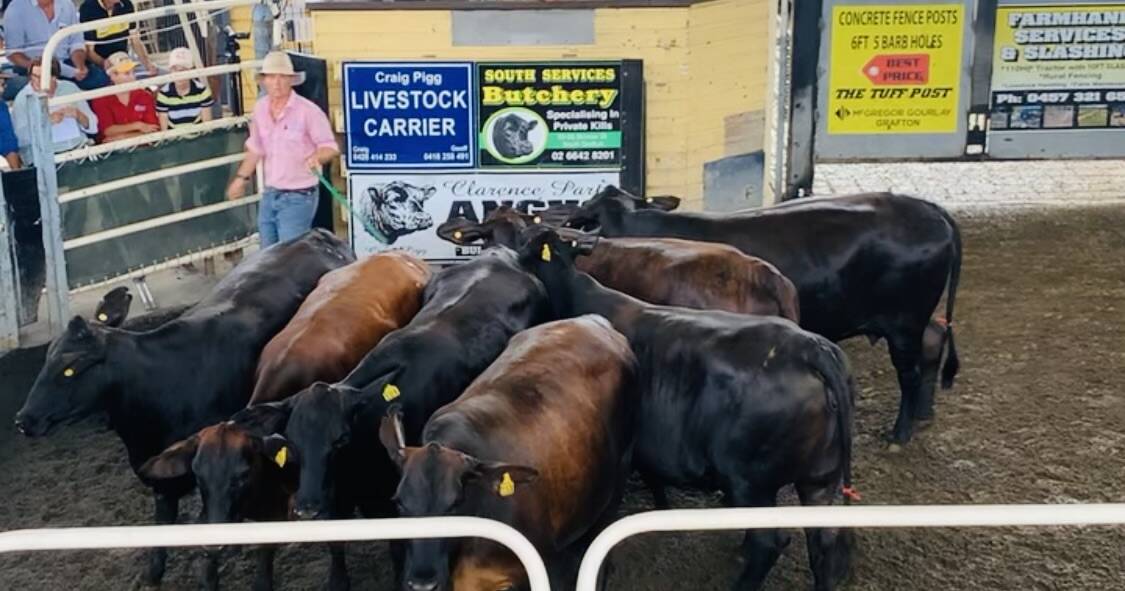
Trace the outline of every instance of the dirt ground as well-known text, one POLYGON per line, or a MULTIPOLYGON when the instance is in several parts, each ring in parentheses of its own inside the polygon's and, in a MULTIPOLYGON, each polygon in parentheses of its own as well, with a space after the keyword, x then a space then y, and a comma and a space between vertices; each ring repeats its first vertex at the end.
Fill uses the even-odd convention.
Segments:
MULTIPOLYGON (((892 423, 899 394, 884 346, 853 340, 845 345, 861 385, 854 473, 866 504, 1125 502, 1125 398, 1120 390, 1125 357, 1125 205, 1090 208, 988 213, 957 212, 964 231, 965 257, 955 320, 963 368, 953 389, 937 394, 937 422, 897 455, 888 451, 879 436, 892 423)), ((859 530, 858 554, 850 590, 1071 589, 1120 589, 1125 587, 1125 528, 1059 528, 859 530)), ((147 523, 151 505, 127 466, 119 440, 92 420, 35 442, 13 437, 8 427, 0 439, 0 529, 147 523)), ((631 590, 726 589, 737 574, 739 533, 648 535, 627 541, 612 555, 617 566, 610 588, 631 590)), ((140 566, 140 550, 0 555, 0 589, 118 590, 128 588, 140 566)), ((279 589, 320 589, 326 581, 327 550, 316 546, 291 546, 277 554, 279 589)), ((349 556, 354 590, 389 589, 389 564, 382 543, 352 545, 349 556)), ((23 398, 43 353, 32 349, 0 360, 0 401, 23 398)), ((796 535, 766 585, 771 590, 809 588, 803 536, 796 535)), ((171 551, 164 589, 195 589, 194 550, 171 551)), ((224 565, 225 589, 249 589, 254 568, 249 551, 224 565)), ((672 500, 679 507, 718 506, 716 496, 677 491, 672 500)), ((650 498, 636 489, 627 498, 628 513, 649 508, 650 498)), ((192 499, 184 514, 194 517, 198 504, 192 499)), ((10 402, 0 409, 9 418, 15 409, 10 402)))

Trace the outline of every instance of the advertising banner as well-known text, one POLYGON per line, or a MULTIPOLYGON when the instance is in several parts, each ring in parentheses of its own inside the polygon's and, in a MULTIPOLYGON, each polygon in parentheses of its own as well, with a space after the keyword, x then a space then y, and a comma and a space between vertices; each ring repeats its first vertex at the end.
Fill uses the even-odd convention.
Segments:
POLYGON ((479 96, 479 160, 482 168, 543 168, 616 167, 621 164, 622 132, 622 62, 549 62, 545 63, 477 63, 477 85, 479 96))
POLYGON ((1049 5, 1040 4, 1027 6, 1007 5, 998 7, 993 61, 990 127, 997 130, 1020 131, 1112 128, 1125 129, 1125 4, 1063 4, 1049 5))
POLYGON ((344 62, 343 67, 343 93, 347 144, 346 161, 348 169, 472 168, 475 163, 475 99, 472 63, 344 62))
POLYGON ((439 237, 435 229, 454 216, 481 221, 493 210, 505 204, 527 213, 533 213, 557 204, 577 204, 590 198, 607 185, 619 183, 619 172, 582 171, 545 173, 480 173, 468 175, 461 173, 375 174, 349 175, 349 195, 354 216, 363 217, 388 240, 383 242, 364 229, 364 220, 354 219, 350 221, 353 248, 358 256, 385 250, 404 250, 430 261, 454 261, 479 254, 479 246, 457 246, 439 237))
POLYGON ((832 7, 827 124, 828 134, 874 134, 953 133, 957 132, 965 14, 964 5, 947 3, 910 5, 837 5, 832 7))

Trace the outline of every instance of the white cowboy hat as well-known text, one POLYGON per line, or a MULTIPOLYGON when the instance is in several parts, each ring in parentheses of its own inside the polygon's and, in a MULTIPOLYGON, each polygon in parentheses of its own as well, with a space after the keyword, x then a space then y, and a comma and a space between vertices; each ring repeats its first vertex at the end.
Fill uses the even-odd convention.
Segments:
POLYGON ((286 75, 293 78, 293 85, 301 85, 305 80, 305 72, 295 72, 291 59, 287 53, 280 51, 271 51, 265 57, 258 75, 275 74, 286 75))

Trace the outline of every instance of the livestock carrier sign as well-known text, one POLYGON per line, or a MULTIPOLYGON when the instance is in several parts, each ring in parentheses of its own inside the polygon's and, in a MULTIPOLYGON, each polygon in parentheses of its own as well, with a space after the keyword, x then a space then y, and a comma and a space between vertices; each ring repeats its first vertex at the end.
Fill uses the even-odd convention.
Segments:
POLYGON ((1005 5, 998 8, 996 22, 992 80, 992 111, 989 121, 992 129, 1021 131, 1115 128, 1125 130, 1125 4, 1005 5))
POLYGON ((343 62, 342 67, 347 170, 353 247, 359 255, 382 250, 406 250, 430 261, 454 261, 474 256, 480 248, 454 245, 438 237, 435 229, 454 216, 480 220, 504 203, 524 212, 533 212, 557 204, 583 202, 611 182, 633 192, 644 192, 642 64, 639 60, 592 61, 576 60, 536 62, 343 62))
POLYGON ((828 134, 924 134, 956 132, 959 118, 958 112, 965 17, 964 5, 959 4, 938 4, 834 5, 832 9, 827 124, 828 134))

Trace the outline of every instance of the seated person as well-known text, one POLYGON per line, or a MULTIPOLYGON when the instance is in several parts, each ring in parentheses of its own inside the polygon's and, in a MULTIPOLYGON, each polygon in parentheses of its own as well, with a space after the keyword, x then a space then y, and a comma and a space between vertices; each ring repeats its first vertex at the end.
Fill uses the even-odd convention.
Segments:
MULTIPOLYGON (((38 61, 32 62, 29 74, 29 83, 17 96, 13 104, 13 122, 20 149, 20 156, 24 162, 33 164, 31 124, 32 126, 31 110, 39 108, 36 93, 41 91, 52 97, 76 94, 81 92, 78 86, 71 82, 55 78, 54 73, 59 64, 57 59, 52 59, 52 74, 45 87, 41 85, 42 64, 38 61)), ((52 107, 50 111, 51 128, 53 151, 57 153, 80 147, 90 142, 88 135, 96 134, 98 130, 98 119, 84 99, 75 103, 52 107)))
MULTIPOLYGON (((13 0, 4 15, 6 38, 7 58, 12 63, 16 74, 26 75, 33 61, 41 61, 42 54, 49 39, 56 31, 68 26, 78 24, 78 13, 72 0, 13 0)), ((88 62, 83 37, 79 32, 66 36, 58 46, 53 57, 59 60, 62 65, 56 76, 64 80, 71 80, 84 91, 108 86, 110 82, 102 68, 88 62)))
MULTIPOLYGON (((143 64, 149 76, 155 76, 158 71, 151 61, 139 35, 136 22, 130 23, 119 23, 101 27, 84 33, 87 47, 87 59, 105 69, 105 59, 117 52, 128 52, 130 44, 143 64)), ((134 13, 135 9, 131 0, 84 0, 79 9, 79 20, 84 23, 134 13)))
MULTIPOLYGON (((108 142, 159 131, 159 127, 154 100, 151 94, 145 89, 134 89, 127 92, 92 99, 92 108, 99 120, 98 143, 108 142)), ((106 61, 107 72, 116 86, 135 81, 134 69, 137 65, 125 52, 119 52, 110 56, 106 61)))
MULTIPOLYGON (((210 107, 215 104, 210 87, 204 81, 193 78, 168 83, 161 87, 156 98, 156 109, 159 114, 161 129, 166 130, 174 127, 205 122, 212 119, 210 107)), ((168 59, 170 72, 180 72, 192 69, 193 61, 191 52, 186 47, 178 47, 171 51, 168 59)))

